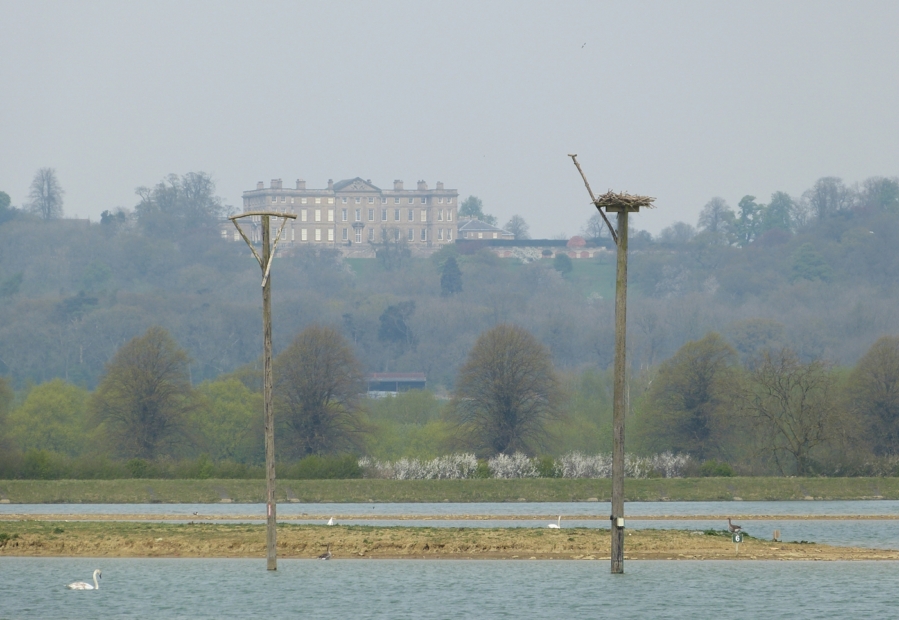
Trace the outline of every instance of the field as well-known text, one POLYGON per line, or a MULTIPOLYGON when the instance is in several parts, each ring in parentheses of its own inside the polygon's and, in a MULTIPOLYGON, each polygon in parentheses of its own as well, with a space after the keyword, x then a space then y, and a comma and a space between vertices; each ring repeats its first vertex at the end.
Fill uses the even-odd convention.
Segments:
MULTIPOLYGON (((537 502, 608 501, 611 494, 610 479, 543 479, 407 480, 354 479, 350 480, 278 480, 276 501, 323 502, 537 502)), ((122 480, 0 480, 0 503, 167 503, 264 502, 265 484, 264 480, 199 480, 126 479, 122 480)), ((802 478, 737 477, 731 478, 644 479, 625 481, 625 494, 628 501, 800 500, 805 499, 847 500, 870 499, 899 499, 899 478, 802 478)))

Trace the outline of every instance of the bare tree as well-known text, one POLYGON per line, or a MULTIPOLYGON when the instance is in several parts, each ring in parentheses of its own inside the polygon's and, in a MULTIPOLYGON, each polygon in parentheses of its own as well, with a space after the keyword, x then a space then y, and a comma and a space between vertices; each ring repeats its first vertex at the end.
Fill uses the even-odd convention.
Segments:
POLYGON ((761 453, 771 456, 782 474, 793 473, 802 476, 811 472, 815 450, 837 439, 840 435, 838 409, 834 392, 834 378, 829 364, 821 360, 802 363, 795 352, 788 348, 777 351, 767 351, 753 364, 746 384, 736 388, 737 407, 753 424, 761 453))
POLYGON ((859 421, 866 426, 870 445, 876 454, 887 455, 899 453, 899 336, 886 336, 880 338, 859 361, 850 376, 847 389, 851 410, 859 421))
POLYGON ((64 191, 58 181, 55 169, 51 168, 41 168, 36 173, 30 186, 28 210, 44 220, 59 219, 63 214, 63 197, 64 191))
POLYGON ((608 236, 608 231, 606 225, 599 214, 600 213, 593 213, 586 223, 582 232, 587 239, 599 239, 605 236, 608 236))
POLYGON ((94 395, 92 407, 99 421, 103 423, 112 445, 124 456, 147 458, 154 458, 162 454, 170 454, 175 445, 182 440, 186 415, 196 408, 197 402, 190 383, 187 354, 162 327, 151 327, 143 336, 134 338, 120 349, 106 367, 106 371, 94 395))
POLYGON ((545 445, 549 436, 547 424, 558 417, 561 394, 560 383, 553 368, 549 351, 526 330, 517 326, 502 324, 487 331, 478 338, 458 376, 452 407, 457 424, 457 434, 462 444, 484 455, 521 451, 531 453, 545 445))
POLYGON ((698 223, 699 229, 707 232, 728 234, 727 233, 731 232, 735 219, 735 214, 724 199, 719 197, 714 197, 704 206, 699 216, 698 223))
POLYGON ((513 234, 515 239, 519 240, 530 239, 529 231, 529 227, 524 218, 519 215, 513 215, 503 228, 513 234))
POLYGON ((360 449, 366 428, 362 420, 360 404, 365 388, 361 367, 347 342, 339 332, 333 328, 313 325, 301 332, 289 347, 275 359, 275 396, 278 415, 284 422, 287 432, 288 452, 298 456, 345 452, 360 449))

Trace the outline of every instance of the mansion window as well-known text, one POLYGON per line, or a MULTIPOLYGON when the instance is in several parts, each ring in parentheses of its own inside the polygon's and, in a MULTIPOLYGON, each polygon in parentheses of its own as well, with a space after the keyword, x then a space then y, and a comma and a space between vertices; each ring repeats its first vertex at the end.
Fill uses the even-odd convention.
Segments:
POLYGON ((452 241, 452 229, 447 229, 446 233, 446 237, 447 241, 452 241))
POLYGON ((443 199, 444 198, 440 197, 438 199, 438 204, 443 204, 443 199))
POLYGON ((400 199, 399 197, 395 197, 394 200, 394 204, 400 204, 400 199))
POLYGON ((414 202, 414 198, 411 197, 407 199, 409 204, 413 204, 414 202))
POLYGON ((302 222, 306 222, 307 220, 307 211, 306 209, 302 209, 300 214, 301 216, 301 220, 302 222))
POLYGON ((408 221, 414 221, 414 213, 412 209, 409 209, 408 212, 408 221))
POLYGON ((348 221, 348 210, 346 209, 342 209, 341 215, 342 219, 341 221, 346 222, 348 221))
POLYGON ((374 221, 374 209, 370 209, 372 208, 368 209, 368 221, 374 221))
POLYGON ((447 221, 452 221, 453 217, 452 216, 452 212, 451 210, 447 210, 447 221))
POLYGON ((439 209, 441 210, 438 210, 438 221, 443 221, 443 209, 439 209))
POLYGON ((394 221, 400 221, 401 218, 399 209, 395 209, 394 212, 394 221))
POLYGON ((347 228, 343 228, 342 231, 342 239, 343 241, 347 241, 348 239, 348 230, 347 228))
POLYGON ((315 209, 315 213, 314 214, 315 218, 314 221, 317 222, 321 222, 321 209, 315 209))
POLYGON ((334 222, 334 209, 329 209, 328 212, 328 221, 330 222, 334 222))
POLYGON ((357 243, 361 243, 362 239, 362 234, 361 229, 356 229, 355 232, 355 242, 357 243))
POLYGON ((423 204, 427 204, 427 197, 421 197, 420 201, 422 205, 423 204))
POLYGON ((342 197, 342 202, 343 204, 347 204, 348 200, 348 198, 346 197, 342 197))
POLYGON ((387 209, 382 209, 381 212, 381 221, 387 221, 388 217, 387 216, 387 209))
POLYGON ((410 228, 408 230, 408 240, 410 241, 414 241, 414 229, 410 228))
POLYGON ((302 199, 301 197, 301 204, 307 204, 307 198, 303 197, 302 199))
POLYGON ((440 228, 442 229, 438 229, 438 241, 442 241, 444 236, 444 229, 440 228))
POLYGON ((316 228, 315 231, 315 241, 321 241, 321 230, 320 228, 316 228))
POLYGON ((374 204, 374 197, 368 197, 368 204, 374 204))
POLYGON ((362 221, 361 214, 361 209, 355 209, 355 221, 360 222, 358 221, 362 221))
POLYGON ((321 204, 321 198, 315 198, 315 204, 321 204))
POLYGON ((371 242, 374 240, 374 228, 369 227, 368 232, 368 241, 371 242))
POLYGON ((425 209, 421 209, 421 221, 423 222, 427 221, 427 210, 425 209))
POLYGON ((308 229, 305 228, 301 229, 301 241, 307 241, 308 239, 307 234, 307 230, 308 229))
POLYGON ((334 240, 334 230, 332 229, 328 229, 328 241, 333 242, 334 240))
POLYGON ((421 231, 421 241, 426 241, 427 239, 427 230, 426 228, 422 228, 421 231))
POLYGON ((328 204, 333 204, 335 203, 335 199, 333 197, 328 199, 328 204))
POLYGON ((361 197, 355 197, 355 202, 356 204, 360 204, 361 202, 361 197))

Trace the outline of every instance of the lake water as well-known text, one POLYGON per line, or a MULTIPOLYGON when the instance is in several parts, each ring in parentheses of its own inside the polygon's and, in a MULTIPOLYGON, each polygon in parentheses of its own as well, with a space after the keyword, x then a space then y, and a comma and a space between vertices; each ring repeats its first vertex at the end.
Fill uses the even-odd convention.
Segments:
POLYGON ((0 618, 299 618, 441 618, 718 618, 893 618, 899 598, 895 588, 899 565, 892 562, 806 562, 626 561, 624 575, 609 575, 609 561, 558 561, 354 560, 338 561, 280 560, 278 572, 266 572, 264 560, 1 558, 0 563, 0 618), (89 578, 94 568, 103 569, 100 592, 64 590, 64 583, 89 578))

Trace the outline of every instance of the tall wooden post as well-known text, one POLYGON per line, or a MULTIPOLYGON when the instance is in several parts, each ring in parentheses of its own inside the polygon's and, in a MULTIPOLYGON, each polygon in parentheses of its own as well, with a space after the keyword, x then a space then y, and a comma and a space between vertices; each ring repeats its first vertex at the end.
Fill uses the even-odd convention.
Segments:
POLYGON ((577 160, 577 154, 569 154, 582 177, 592 202, 608 228, 617 248, 615 317, 615 337, 613 415, 612 497, 610 521, 611 537, 611 571, 614 575, 623 573, 625 523, 624 518, 625 418, 628 405, 626 375, 626 347, 628 216, 629 212, 639 212, 640 207, 652 208, 653 197, 610 192, 597 197, 595 196, 577 160), (605 213, 617 213, 617 233, 605 213))
MULTIPOLYGON (((263 399, 266 472, 267 484, 266 489, 267 523, 266 534, 267 570, 277 570, 276 547, 276 519, 274 433, 272 357, 271 298, 271 276, 265 273, 263 283, 263 399)), ((270 215, 262 215, 262 263, 269 266, 271 259, 270 234, 270 215)))
POLYGON ((623 573, 624 545, 624 489, 626 388, 626 308, 627 286, 628 210, 624 209, 617 213, 617 253, 616 276, 615 328, 614 378, 613 399, 613 430, 611 532, 611 573, 623 573))
POLYGON ((263 399, 264 435, 266 462, 266 497, 267 523, 266 534, 267 570, 277 570, 276 547, 275 457, 274 446, 274 429, 272 359, 271 294, 271 265, 275 250, 288 219, 296 219, 296 214, 259 211, 261 212, 247 212, 230 218, 260 265, 263 273, 262 285, 263 305, 263 399), (245 217, 260 217, 262 250, 261 256, 256 250, 252 242, 237 223, 239 219, 245 217), (273 244, 271 238, 270 217, 282 218, 282 222, 273 244))

